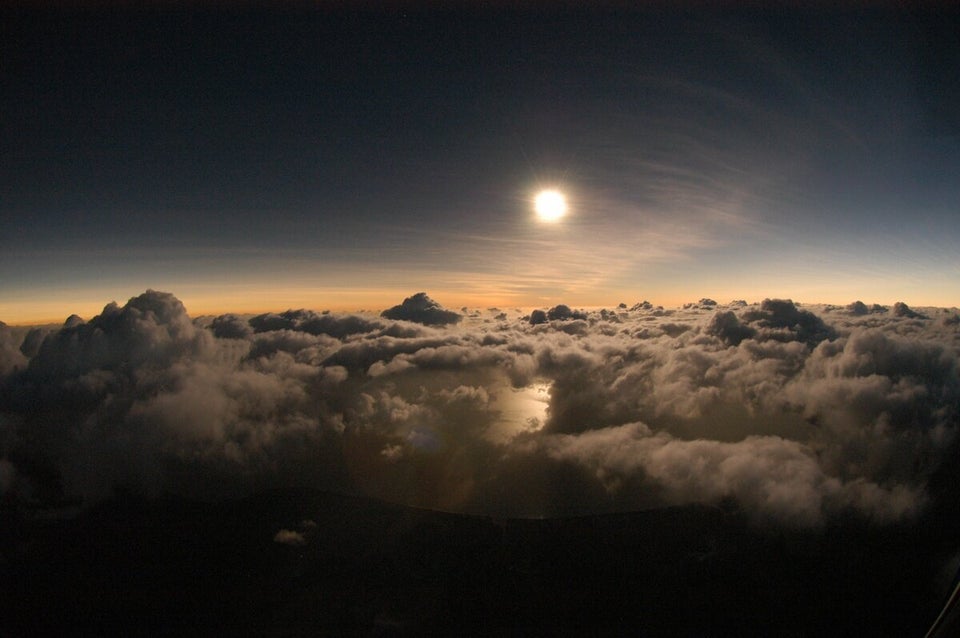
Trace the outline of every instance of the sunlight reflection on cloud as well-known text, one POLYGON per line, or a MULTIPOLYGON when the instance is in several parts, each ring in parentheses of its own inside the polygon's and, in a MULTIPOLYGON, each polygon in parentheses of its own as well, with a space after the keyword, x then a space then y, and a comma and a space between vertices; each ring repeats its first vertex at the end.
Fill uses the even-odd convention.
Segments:
POLYGON ((498 443, 507 443, 519 434, 538 431, 545 425, 550 397, 550 383, 535 383, 520 389, 503 389, 491 405, 498 413, 496 419, 488 428, 487 435, 491 441, 498 443))

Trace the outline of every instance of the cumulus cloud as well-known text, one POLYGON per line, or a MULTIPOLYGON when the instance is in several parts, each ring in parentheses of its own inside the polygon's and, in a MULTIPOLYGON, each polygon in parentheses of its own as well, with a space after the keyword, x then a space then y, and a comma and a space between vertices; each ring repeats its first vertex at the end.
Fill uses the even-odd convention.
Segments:
POLYGON ((17 368, 25 365, 27 361, 27 354, 24 350, 18 337, 12 329, 4 323, 0 321, 0 375, 9 373, 17 368))
POLYGON ((847 306, 847 310, 853 315, 865 315, 869 313, 868 307, 861 301, 858 300, 853 302, 847 306))
POLYGON ((754 337, 757 333, 754 329, 746 325, 742 324, 736 314, 731 311, 722 311, 715 314, 706 326, 704 331, 708 334, 718 337, 727 345, 738 346, 743 340, 754 337))
POLYGON ((531 312, 529 319, 529 323, 532 325, 536 325, 545 323, 549 320, 546 312, 540 309, 536 309, 531 312))
POLYGON ((554 320, 586 319, 587 315, 581 311, 575 311, 565 304, 559 304, 549 309, 546 314, 548 320, 554 320))
MULTIPOLYGON (((302 310, 289 310, 279 314, 268 313, 256 316, 249 320, 249 325, 257 333, 281 330, 291 330, 316 335, 323 334, 339 338, 383 328, 383 324, 379 322, 355 315, 349 315, 339 316, 328 313, 319 314, 313 311, 300 309, 302 310)), ((436 303, 420 293, 431 305, 436 303)), ((420 323, 430 323, 425 320, 420 323)), ((419 296, 407 300, 404 303, 419 296)))
POLYGON ((825 324, 821 318, 809 311, 800 309, 790 300, 772 299, 765 299, 758 310, 751 310, 743 313, 742 319, 760 332, 764 338, 771 339, 804 341, 810 343, 817 343, 835 336, 834 330, 825 324))
POLYGON ((412 296, 404 299, 403 303, 392 307, 382 312, 381 316, 389 319, 409 321, 426 325, 445 325, 458 323, 462 318, 460 314, 444 309, 424 292, 419 292, 412 296))
POLYGON ((684 309, 711 309, 717 306, 717 302, 711 299, 707 298, 702 298, 697 302, 692 302, 683 305, 684 309))
MULTIPOLYGON (((73 320, 25 345, 25 333, 0 329, 0 483, 8 498, 54 502, 71 496, 94 502, 119 487, 150 493, 171 492, 213 498, 291 484, 354 491, 409 504, 465 512, 527 516, 587 513, 689 503, 735 503, 757 522, 813 528, 850 512, 880 524, 912 518, 929 506, 928 480, 957 459, 959 335, 954 323, 923 318, 948 312, 874 312, 867 308, 799 307, 789 300, 766 300, 759 305, 717 304, 705 299, 687 308, 663 309, 648 302, 606 311, 573 311, 562 304, 535 316, 449 313, 420 293, 380 317, 295 310, 249 318, 223 314, 204 325, 191 320, 179 300, 167 293, 148 291, 123 305, 109 304, 89 322, 73 320)), ((287 543, 310 536, 306 527, 281 534, 287 543)))
MULTIPOLYGON (((717 504, 732 496, 757 519, 768 518, 805 527, 820 525, 828 515, 852 506, 881 521, 896 520, 915 511, 923 499, 916 490, 899 484, 888 490, 861 478, 846 482, 825 473, 812 449, 806 445, 777 436, 752 435, 734 442, 703 439, 683 440, 662 431, 655 434, 647 425, 638 423, 586 432, 576 437, 567 435, 543 439, 539 444, 547 456, 585 466, 604 486, 607 491, 616 494, 639 476, 655 484, 662 497, 669 502, 701 502, 717 504)), ((628 498, 622 505, 632 505, 628 498)))
POLYGON ((284 528, 277 531, 272 540, 276 543, 293 547, 301 547, 308 544, 316 535, 319 527, 315 521, 307 519, 300 522, 295 529, 290 529, 284 528))
POLYGON ((238 316, 233 314, 228 314, 215 317, 211 323, 210 328, 216 338, 244 339, 252 335, 253 329, 249 321, 245 320, 238 316))
POLYGON ((276 543, 293 546, 303 546, 307 542, 303 534, 295 530, 281 529, 275 535, 273 539, 276 543))
POLYGON ((886 307, 876 304, 872 304, 871 306, 867 306, 864 302, 857 300, 846 306, 846 310, 852 315, 857 316, 861 316, 869 314, 882 313, 888 312, 886 307))
POLYGON ((913 310, 906 304, 902 302, 896 302, 892 311, 894 315, 898 317, 927 319, 926 316, 913 310))

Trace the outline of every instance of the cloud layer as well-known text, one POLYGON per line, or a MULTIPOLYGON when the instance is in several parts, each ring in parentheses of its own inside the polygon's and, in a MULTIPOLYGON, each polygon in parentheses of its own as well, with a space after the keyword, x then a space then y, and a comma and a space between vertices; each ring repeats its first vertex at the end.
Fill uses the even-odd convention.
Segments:
POLYGON ((171 492, 214 499, 287 484, 360 492, 417 506, 500 515, 545 516, 631 509, 692 502, 739 507, 756 520, 811 528, 852 511, 879 524, 912 518, 928 504, 927 480, 954 457, 960 390, 957 361, 960 333, 955 311, 865 306, 801 308, 786 299, 725 306, 706 299, 671 311, 646 303, 588 312, 560 306, 524 317, 492 309, 453 314, 421 293, 377 317, 294 311, 246 318, 230 315, 194 322, 174 295, 149 290, 121 307, 112 303, 87 323, 74 318, 48 334, 0 329, 0 486, 7 499, 49 504, 77 496, 92 503, 119 488, 153 494, 171 492))

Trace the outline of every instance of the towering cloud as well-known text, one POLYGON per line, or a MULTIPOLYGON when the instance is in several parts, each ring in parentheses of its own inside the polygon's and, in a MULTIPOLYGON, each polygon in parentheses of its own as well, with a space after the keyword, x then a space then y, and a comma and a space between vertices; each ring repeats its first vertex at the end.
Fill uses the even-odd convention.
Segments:
POLYGON ((457 313, 443 309, 440 305, 423 292, 419 292, 412 296, 404 299, 402 303, 382 312, 382 316, 389 319, 410 321, 427 325, 445 325, 458 323, 462 317, 457 313))
POLYGON ((193 322, 171 294, 148 291, 123 305, 110 304, 89 322, 73 320, 46 335, 0 329, 0 485, 9 499, 53 503, 77 496, 91 503, 119 488, 153 493, 172 492, 204 497, 241 494, 271 486, 296 485, 358 491, 419 506, 492 514, 529 515, 571 514, 687 503, 735 503, 755 520, 810 528, 851 512, 878 523, 910 519, 932 503, 927 481, 958 463, 955 451, 960 399, 957 359, 960 342, 955 322, 923 318, 940 311, 878 313, 852 308, 798 307, 790 301, 768 300, 753 306, 696 303, 672 312, 647 304, 588 313, 557 305, 539 321, 495 315, 496 309, 459 314, 445 311, 421 292, 377 317, 293 311, 250 318, 224 315, 204 325, 193 322))
POLYGON ((4 323, 0 321, 0 375, 9 373, 17 368, 26 364, 25 349, 28 353, 34 344, 28 344, 25 339, 22 345, 18 343, 18 339, 14 331, 4 323))

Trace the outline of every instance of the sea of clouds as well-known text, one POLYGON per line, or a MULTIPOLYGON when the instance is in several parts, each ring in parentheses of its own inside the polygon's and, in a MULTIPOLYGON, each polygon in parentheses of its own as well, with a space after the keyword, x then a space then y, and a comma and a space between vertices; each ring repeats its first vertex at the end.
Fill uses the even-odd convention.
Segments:
POLYGON ((563 306, 526 313, 514 309, 446 310, 421 292, 379 315, 318 313, 307 309, 255 316, 189 317, 180 301, 168 293, 148 291, 120 306, 113 302, 88 322, 72 316, 60 328, 0 328, 0 490, 7 501, 39 505, 69 502, 95 503, 120 489, 150 495, 169 493, 202 498, 234 497, 271 487, 297 485, 360 493, 417 506, 501 516, 555 516, 695 503, 739 508, 757 521, 813 529, 840 515, 857 515, 878 523, 909 520, 929 506, 929 477, 957 459, 960 323, 956 310, 869 306, 858 301, 845 307, 799 306, 785 299, 723 305, 706 299, 672 310, 645 303, 577 311, 563 306))

